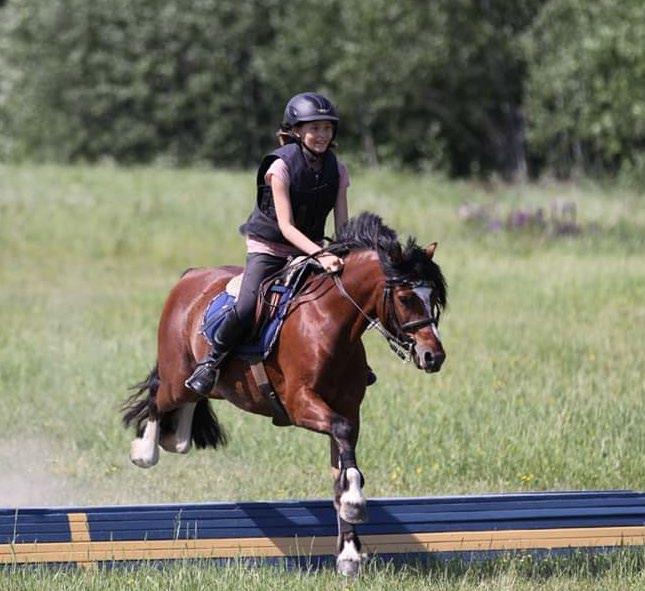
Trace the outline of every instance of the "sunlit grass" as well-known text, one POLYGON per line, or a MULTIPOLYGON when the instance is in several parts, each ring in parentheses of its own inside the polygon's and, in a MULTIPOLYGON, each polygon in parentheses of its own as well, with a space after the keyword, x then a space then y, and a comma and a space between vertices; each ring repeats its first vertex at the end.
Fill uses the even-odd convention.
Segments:
POLYGON ((50 568, 17 568, 0 571, 0 591, 26 591, 46 589, 53 591, 91 590, 114 591, 125 589, 174 590, 181 591, 212 589, 219 591, 262 590, 298 591, 315 590, 412 590, 462 591, 472 589, 487 591, 525 591, 539 589, 543 591, 635 591, 645 586, 645 554, 640 550, 619 552, 610 556, 592 556, 581 554, 567 557, 535 558, 528 556, 502 558, 483 563, 446 562, 440 561, 423 564, 394 565, 375 560, 368 563, 356 580, 348 580, 339 576, 329 567, 313 570, 288 568, 283 565, 250 567, 247 561, 232 561, 226 565, 218 566, 208 562, 172 563, 163 567, 142 565, 136 568, 101 569, 56 571, 50 568))
MULTIPOLYGON (((612 224, 629 223, 644 227, 636 195, 609 195, 568 186, 501 188, 494 194, 472 184, 390 173, 361 173, 354 176, 351 210, 374 209, 403 234, 415 233, 421 241, 439 240, 438 258, 450 283, 450 308, 441 325, 449 357, 442 373, 430 377, 398 362, 379 338, 369 335, 365 341, 380 381, 365 398, 359 455, 371 495, 446 493, 549 488, 636 488, 643 483, 643 360, 637 343, 643 338, 643 252, 619 252, 623 245, 612 233, 612 224), (592 236, 548 240, 540 236, 480 234, 469 230, 455 215, 461 201, 496 199, 509 205, 523 192, 532 203, 564 196, 578 200, 580 223, 606 224, 598 240, 608 251, 588 249, 592 236)), ((7 439, 16 434, 53 440, 51 468, 58 477, 77 483, 79 493, 68 502, 109 502, 327 496, 329 486, 326 475, 327 442, 322 437, 294 429, 276 429, 263 418, 242 414, 220 402, 216 406, 232 442, 227 450, 184 457, 163 456, 161 466, 147 473, 127 464, 128 433, 121 430, 117 409, 128 385, 140 380, 154 361, 156 323, 166 293, 183 269, 196 265, 243 261, 243 242, 236 232, 253 200, 249 173, 96 168, 4 167, 0 186, 2 258, 1 277, 2 422, 7 439)))

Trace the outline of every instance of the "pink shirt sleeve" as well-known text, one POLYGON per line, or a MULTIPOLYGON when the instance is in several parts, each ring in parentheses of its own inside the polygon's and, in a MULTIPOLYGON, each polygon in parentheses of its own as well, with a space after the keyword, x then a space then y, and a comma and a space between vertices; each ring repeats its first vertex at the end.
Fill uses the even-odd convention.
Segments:
MULTIPOLYGON (((264 178, 266 184, 271 184, 271 176, 275 175, 280 180, 288 187, 290 184, 289 171, 286 162, 280 158, 276 158, 268 168, 264 178)), ((349 174, 345 165, 338 160, 339 182, 339 189, 347 188, 350 184, 349 174)))
POLYGON ((280 158, 276 158, 267 170, 264 177, 266 185, 270 185, 271 181, 271 176, 275 175, 278 179, 284 182, 287 187, 290 185, 289 171, 286 162, 280 158))

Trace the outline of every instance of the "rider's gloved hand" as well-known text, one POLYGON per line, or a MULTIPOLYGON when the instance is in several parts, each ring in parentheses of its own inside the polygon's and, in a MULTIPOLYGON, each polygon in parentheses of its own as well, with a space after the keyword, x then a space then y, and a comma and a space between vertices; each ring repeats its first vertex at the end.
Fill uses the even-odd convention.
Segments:
POLYGON ((343 260, 335 255, 327 253, 316 256, 316 260, 322 265, 325 271, 330 272, 338 272, 342 270, 343 266, 343 260))

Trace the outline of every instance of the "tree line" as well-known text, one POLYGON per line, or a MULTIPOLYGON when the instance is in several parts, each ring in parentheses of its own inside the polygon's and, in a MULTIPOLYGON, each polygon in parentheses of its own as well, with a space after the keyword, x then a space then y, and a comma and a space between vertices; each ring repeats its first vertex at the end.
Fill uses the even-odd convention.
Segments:
POLYGON ((312 89, 326 94, 338 105, 342 118, 339 140, 342 152, 368 164, 438 169, 457 176, 499 174, 508 179, 549 172, 565 177, 577 172, 604 174, 643 167, 642 151, 645 135, 645 4, 640 0, 432 0, 290 0, 0 0, 0 158, 93 162, 107 157, 124 164, 163 161, 179 165, 207 163, 217 166, 250 166, 276 142, 274 137, 286 100, 294 93, 312 89))

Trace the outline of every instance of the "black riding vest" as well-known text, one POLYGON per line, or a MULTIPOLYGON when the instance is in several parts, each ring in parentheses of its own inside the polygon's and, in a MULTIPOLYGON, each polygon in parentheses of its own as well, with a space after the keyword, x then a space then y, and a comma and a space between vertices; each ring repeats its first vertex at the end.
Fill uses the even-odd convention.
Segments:
POLYGON ((256 206, 247 220, 240 228, 241 234, 253 236, 272 242, 289 244, 279 229, 271 187, 265 183, 264 177, 271 164, 278 158, 283 159, 288 167, 290 179, 290 198, 295 226, 312 241, 319 242, 323 239, 326 219, 336 202, 339 184, 338 162, 335 156, 329 149, 325 155, 322 169, 317 173, 307 163, 301 148, 298 144, 290 143, 277 149, 263 158, 257 174, 257 189, 256 206))

